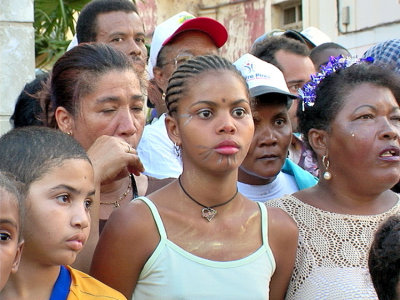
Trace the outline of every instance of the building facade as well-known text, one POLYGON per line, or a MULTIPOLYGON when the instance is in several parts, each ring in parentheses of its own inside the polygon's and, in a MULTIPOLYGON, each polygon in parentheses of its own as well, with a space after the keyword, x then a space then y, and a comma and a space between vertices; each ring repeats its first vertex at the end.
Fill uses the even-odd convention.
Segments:
MULTIPOLYGON (((189 0, 185 1, 177 0, 137 0, 138 9, 143 18, 149 41, 156 25, 173 15, 181 11, 187 11, 197 16, 205 16, 214 18, 226 26, 229 36, 227 43, 221 49, 221 54, 232 61, 236 60, 243 54, 248 52, 254 40, 261 35, 276 29, 286 30, 293 29, 300 31, 311 26, 318 28, 328 35, 331 40, 344 46, 354 55, 360 56, 371 46, 382 41, 395 38, 400 38, 400 0, 189 0)), ((33 0, 0 0, 0 135, 10 129, 9 118, 13 111, 15 100, 25 84, 34 78, 34 31, 32 26, 33 18, 33 0)))
POLYGON ((184 1, 172 0, 147 0, 145 1, 137 1, 139 10, 144 19, 146 30, 150 38, 156 24, 181 11, 185 10, 197 16, 208 16, 216 19, 226 26, 229 34, 228 42, 221 50, 222 54, 231 60, 235 60, 248 51, 255 39, 264 33, 277 29, 294 29, 300 31, 311 26, 318 28, 329 36, 331 40, 344 46, 354 55, 360 56, 371 46, 386 39, 400 38, 400 0, 196 0, 184 1))

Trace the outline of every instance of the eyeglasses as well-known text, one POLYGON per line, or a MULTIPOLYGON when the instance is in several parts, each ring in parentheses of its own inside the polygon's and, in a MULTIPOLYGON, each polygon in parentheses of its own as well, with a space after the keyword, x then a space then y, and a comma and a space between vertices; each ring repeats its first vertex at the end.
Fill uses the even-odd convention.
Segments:
POLYGON ((164 63, 163 66, 169 64, 174 64, 175 68, 176 68, 194 57, 194 55, 187 53, 182 53, 180 54, 179 54, 173 59, 169 61, 164 63))

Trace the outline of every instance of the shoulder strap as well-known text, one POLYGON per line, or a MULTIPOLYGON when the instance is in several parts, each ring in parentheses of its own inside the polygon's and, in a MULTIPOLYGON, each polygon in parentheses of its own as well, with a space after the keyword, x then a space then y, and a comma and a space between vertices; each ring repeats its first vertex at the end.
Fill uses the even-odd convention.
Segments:
POLYGON ((138 191, 135 179, 133 174, 130 174, 131 182, 133 197, 132 199, 134 199, 138 197, 139 195, 138 196, 138 191))
POLYGON ((167 239, 167 235, 163 223, 156 206, 155 205, 151 200, 146 197, 142 196, 143 197, 139 197, 135 200, 140 200, 144 202, 149 208, 152 214, 160 235, 161 239, 167 239))
POLYGON ((256 202, 259 206, 261 214, 261 219, 262 237, 263 245, 268 245, 268 212, 266 207, 264 203, 260 202, 256 202))

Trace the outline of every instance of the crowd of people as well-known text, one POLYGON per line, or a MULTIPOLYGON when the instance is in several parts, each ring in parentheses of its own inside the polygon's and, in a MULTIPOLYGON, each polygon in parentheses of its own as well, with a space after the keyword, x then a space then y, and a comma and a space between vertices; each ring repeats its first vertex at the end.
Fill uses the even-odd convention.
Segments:
POLYGON ((330 299, 400 299, 400 40, 385 41, 370 48, 362 58, 354 58, 344 46, 332 42, 318 43, 308 38, 306 33, 292 30, 267 33, 256 39, 249 51, 232 62, 218 54, 229 34, 223 24, 213 19, 180 12, 155 27, 149 52, 146 47, 144 25, 135 4, 129 0, 92 0, 82 10, 77 21, 75 42, 56 62, 49 73, 41 74, 21 92, 10 120, 14 128, 0 138, 0 299, 330 299))

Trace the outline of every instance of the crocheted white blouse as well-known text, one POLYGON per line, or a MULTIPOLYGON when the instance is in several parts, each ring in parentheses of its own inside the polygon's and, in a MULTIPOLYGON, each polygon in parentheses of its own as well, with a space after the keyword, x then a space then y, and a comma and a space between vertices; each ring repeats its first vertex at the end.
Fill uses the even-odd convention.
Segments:
POLYGON ((331 213, 306 204, 293 196, 288 195, 278 199, 267 201, 266 205, 280 208, 287 212, 297 223, 299 230, 299 240, 295 266, 287 294, 285 299, 377 299, 368 270, 368 253, 375 233, 381 222, 391 215, 400 214, 400 194, 398 203, 389 210, 381 214, 375 215, 351 215, 331 213))

